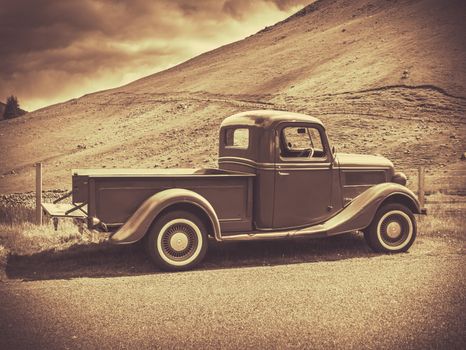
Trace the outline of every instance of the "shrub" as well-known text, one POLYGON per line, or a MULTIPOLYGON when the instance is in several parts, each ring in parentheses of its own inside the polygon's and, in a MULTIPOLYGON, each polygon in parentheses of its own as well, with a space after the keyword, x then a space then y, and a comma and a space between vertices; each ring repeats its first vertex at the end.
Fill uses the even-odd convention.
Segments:
POLYGON ((17 117, 22 115, 26 112, 20 109, 19 103, 17 97, 12 95, 12 96, 8 97, 7 100, 4 111, 3 118, 5 119, 9 119, 17 117))

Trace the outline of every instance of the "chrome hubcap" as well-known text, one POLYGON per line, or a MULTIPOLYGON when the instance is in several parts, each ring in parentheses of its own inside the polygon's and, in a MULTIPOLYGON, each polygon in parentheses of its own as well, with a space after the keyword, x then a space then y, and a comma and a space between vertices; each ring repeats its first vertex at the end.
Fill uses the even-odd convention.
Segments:
POLYGON ((386 232, 387 236, 393 239, 394 239, 400 236, 402 231, 402 227, 401 226, 398 222, 394 221, 391 221, 387 226, 386 232))
POLYGON ((162 228, 157 240, 157 247, 163 259, 169 263, 181 266, 182 264, 186 264, 195 259, 201 248, 202 235, 195 223, 186 219, 178 218, 169 222, 162 228))
POLYGON ((174 250, 178 252, 182 251, 186 249, 188 245, 188 238, 186 234, 182 232, 175 232, 170 239, 170 245, 174 250))

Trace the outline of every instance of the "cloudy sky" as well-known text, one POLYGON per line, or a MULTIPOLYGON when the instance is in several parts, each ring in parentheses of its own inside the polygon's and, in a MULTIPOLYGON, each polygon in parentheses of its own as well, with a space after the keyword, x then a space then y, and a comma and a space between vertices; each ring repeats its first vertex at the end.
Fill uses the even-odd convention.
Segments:
POLYGON ((18 96, 21 107, 27 110, 32 110, 91 92, 121 85, 172 66, 201 53, 233 41, 239 40, 287 17, 313 0, 82 0, 0 0, 0 101, 4 101, 11 94, 18 96))

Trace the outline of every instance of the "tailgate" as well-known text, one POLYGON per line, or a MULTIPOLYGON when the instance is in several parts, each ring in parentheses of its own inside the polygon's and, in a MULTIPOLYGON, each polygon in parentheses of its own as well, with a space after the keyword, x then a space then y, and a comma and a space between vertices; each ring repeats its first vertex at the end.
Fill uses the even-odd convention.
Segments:
POLYGON ((58 203, 42 203, 42 207, 47 215, 51 217, 64 218, 83 218, 87 217, 85 211, 87 210, 86 206, 81 207, 72 204, 58 203))

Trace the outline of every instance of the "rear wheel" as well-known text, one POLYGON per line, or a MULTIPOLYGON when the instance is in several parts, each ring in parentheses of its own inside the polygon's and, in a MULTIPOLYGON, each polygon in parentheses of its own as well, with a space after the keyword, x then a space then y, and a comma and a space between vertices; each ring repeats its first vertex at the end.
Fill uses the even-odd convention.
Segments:
POLYGON ((370 248, 376 252, 389 252, 394 253, 407 251, 414 242, 417 231, 416 221, 413 214, 410 209, 401 204, 391 203, 383 206, 379 208, 371 224, 364 231, 364 236, 370 248))
POLYGON ((191 269, 199 263, 205 256, 207 249, 207 237, 205 228, 201 220, 190 212, 177 210, 164 214, 156 220, 146 237, 146 247, 150 256, 157 266, 166 271, 178 271, 191 269))

